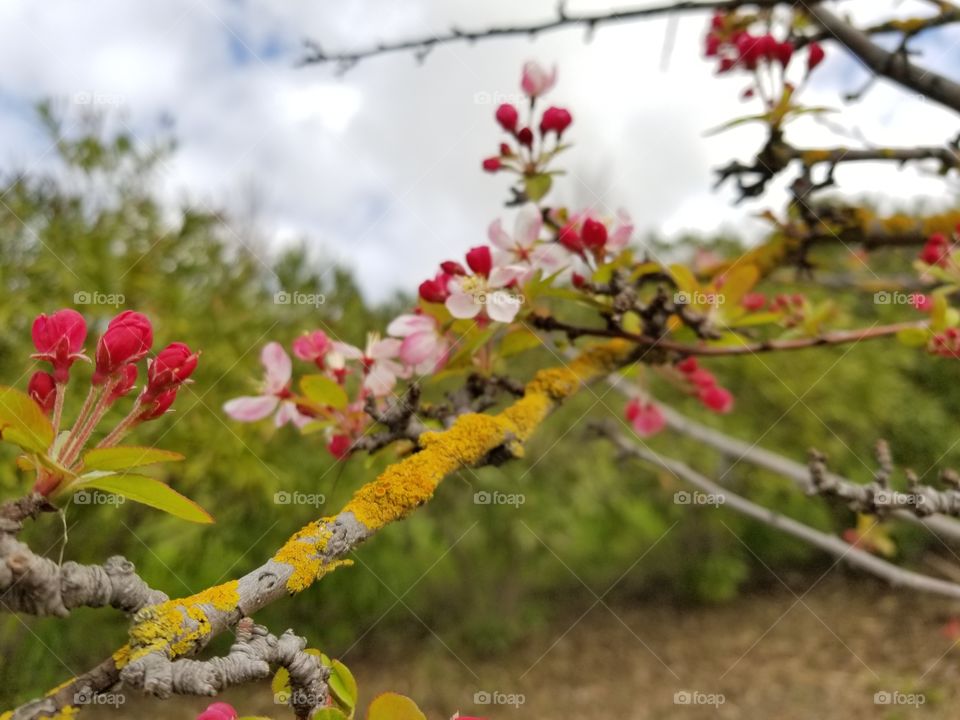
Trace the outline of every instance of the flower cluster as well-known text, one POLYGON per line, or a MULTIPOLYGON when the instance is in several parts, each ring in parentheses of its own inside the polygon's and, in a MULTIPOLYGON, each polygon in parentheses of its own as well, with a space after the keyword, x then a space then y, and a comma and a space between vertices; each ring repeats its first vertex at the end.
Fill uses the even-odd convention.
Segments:
MULTIPOLYGON (((796 45, 790 37, 779 40, 769 31, 754 36, 749 29, 756 17, 748 14, 717 12, 713 17, 704 42, 705 57, 718 59, 717 73, 727 73, 739 68, 754 72, 763 64, 777 65, 785 70, 796 52, 796 45)), ((807 72, 813 71, 824 59, 825 53, 821 45, 814 41, 807 44, 807 72)))
MULTIPOLYGON (((138 363, 147 356, 153 345, 153 328, 147 316, 133 311, 124 311, 111 320, 97 342, 93 361, 94 367, 87 396, 71 429, 60 434, 67 385, 70 381, 71 367, 78 361, 91 362, 83 350, 89 329, 83 316, 71 309, 62 309, 50 315, 40 314, 32 324, 32 339, 36 351, 32 357, 51 366, 51 371, 37 370, 29 379, 27 394, 50 419, 54 442, 46 454, 52 462, 39 467, 35 490, 47 496, 58 489, 66 479, 83 468, 81 453, 109 409, 120 399, 133 391, 138 377, 138 363)), ((198 355, 183 343, 175 342, 162 349, 147 365, 146 382, 127 415, 97 444, 97 448, 110 448, 137 425, 158 418, 169 410, 182 386, 188 382, 198 364, 198 355)))
POLYGON ((955 242, 950 239, 943 233, 935 233, 930 235, 920 252, 918 257, 921 262, 930 266, 947 267, 950 262, 955 242))
POLYGON ((712 373, 701 367, 695 357, 688 357, 674 366, 680 372, 684 382, 691 393, 696 395, 702 404, 711 411, 722 414, 731 413, 734 403, 734 398, 730 392, 717 384, 716 379, 712 373))

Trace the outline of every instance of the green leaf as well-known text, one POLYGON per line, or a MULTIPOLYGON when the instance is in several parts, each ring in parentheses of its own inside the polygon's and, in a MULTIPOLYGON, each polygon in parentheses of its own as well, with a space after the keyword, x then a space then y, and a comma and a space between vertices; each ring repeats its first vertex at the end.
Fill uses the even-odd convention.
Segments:
POLYGON ((732 310, 738 307, 742 299, 756 284, 759 278, 759 272, 754 264, 740 264, 722 274, 722 283, 717 282, 719 286, 717 292, 723 297, 723 307, 732 310))
POLYGON ((525 178, 525 193, 528 199, 534 202, 541 200, 550 190, 552 183, 552 179, 550 175, 544 174, 536 174, 525 178))
POLYGON ((349 669, 339 660, 332 660, 331 673, 328 682, 328 686, 334 698, 341 707, 352 717, 356 704, 358 693, 357 683, 349 669))
POLYGON ((0 438, 15 444, 26 450, 45 454, 53 441, 54 435, 52 424, 34 400, 24 393, 14 388, 4 386, 0 386, 0 438))
POLYGON ((425 716, 410 698, 396 693, 388 692, 376 697, 371 703, 367 712, 367 720, 427 720, 425 716))
POLYGON ((95 448, 83 455, 84 470, 113 471, 165 462, 179 461, 184 459, 184 456, 176 452, 149 447, 126 446, 104 448, 95 448))
POLYGON ((334 708, 322 708, 314 713, 311 717, 311 720, 347 720, 347 715, 338 709, 334 708))
POLYGON ((79 477, 78 482, 70 483, 69 490, 74 493, 86 489, 97 489, 122 496, 130 500, 153 507, 185 520, 200 523, 214 523, 214 518, 198 504, 174 490, 164 483, 151 477, 134 474, 118 474, 114 473, 102 474, 93 473, 79 477))
POLYGON ((324 375, 318 374, 303 376, 299 384, 304 394, 311 402, 321 406, 329 406, 339 410, 345 408, 349 401, 346 391, 334 380, 324 375))

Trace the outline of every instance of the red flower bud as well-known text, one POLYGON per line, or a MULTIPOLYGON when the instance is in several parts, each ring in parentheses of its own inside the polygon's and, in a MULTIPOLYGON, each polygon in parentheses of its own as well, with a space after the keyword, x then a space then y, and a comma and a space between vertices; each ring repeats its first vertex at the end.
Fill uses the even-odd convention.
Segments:
POLYGON ((764 294, 760 293, 746 293, 741 300, 742 307, 751 312, 761 310, 766 304, 767 300, 764 294))
POLYGON ((812 42, 808 47, 808 71, 811 71, 817 67, 825 58, 825 53, 821 45, 816 42, 812 42))
POLYGON ((68 380, 69 368, 76 360, 84 357, 82 351, 88 328, 82 316, 72 309, 62 309, 49 316, 42 314, 35 319, 32 328, 32 339, 37 352, 31 357, 52 363, 54 371, 53 376, 57 382, 64 383, 68 380))
POLYGON ((714 57, 718 55, 721 44, 722 44, 720 38, 716 35, 711 33, 706 36, 705 43, 705 53, 706 57, 714 57))
POLYGON ((725 57, 720 60, 717 70, 718 74, 724 74, 731 71, 735 67, 736 62, 733 58, 725 57))
POLYGON ((518 141, 523 145, 527 147, 532 147, 534 137, 531 129, 527 127, 522 128, 517 135, 518 141))
POLYGON ((594 249, 602 248, 606 244, 608 235, 606 226, 601 222, 588 217, 583 223, 581 231, 581 238, 584 245, 589 248, 594 249))
POLYGON ((140 421, 147 421, 155 419, 161 416, 167 412, 175 400, 179 387, 175 387, 156 396, 144 405, 144 409, 139 417, 140 421))
POLYGON ((715 386, 716 382, 715 378, 709 371, 702 368, 696 368, 696 369, 687 373, 688 380, 701 389, 707 388, 715 386))
POLYGON ((467 264, 474 273, 487 277, 492 269, 493 263, 491 249, 487 246, 480 246, 470 249, 466 255, 467 264))
POLYGON ((515 131, 519 117, 519 113, 514 105, 507 103, 503 103, 497 109, 495 115, 497 121, 504 130, 511 133, 515 131))
POLYGON ((500 151, 500 156, 508 158, 513 156, 513 151, 511 147, 506 143, 500 143, 499 149, 500 151))
POLYGON ((501 161, 499 157, 494 156, 483 159, 482 166, 483 170, 491 173, 496 172, 501 169, 501 161))
POLYGON ((698 363, 696 357, 690 356, 677 363, 675 367, 682 372, 688 374, 698 370, 698 363))
POLYGON ((756 51, 758 56, 770 60, 774 59, 777 55, 779 44, 777 40, 769 33, 756 38, 756 51))
POLYGON ((698 396, 700 400, 708 409, 721 414, 729 413, 733 409, 734 399, 731 393, 727 390, 721 387, 715 385, 701 389, 698 396))
POLYGON ((52 411, 54 407, 56 395, 56 383, 54 378, 50 373, 39 371, 33 374, 30 379, 28 385, 28 394, 41 408, 48 416, 52 411))
POLYGON ((96 367, 92 380, 95 385, 103 384, 107 378, 121 370, 124 365, 137 361, 144 357, 151 348, 153 340, 152 327, 149 320, 142 314, 132 311, 124 311, 112 320, 98 342, 96 353, 96 367))
POLYGON ((434 279, 429 279, 422 282, 419 287, 419 295, 424 301, 432 303, 443 303, 449 295, 447 284, 450 278, 443 273, 439 273, 434 279))
POLYGON ((946 236, 940 233, 934 233, 929 237, 920 254, 919 259, 929 265, 935 265, 942 266, 946 265, 950 255, 950 243, 946 236))
POLYGON ((118 380, 111 391, 109 402, 112 403, 129 392, 133 387, 136 381, 138 372, 136 364, 131 363, 124 366, 118 374, 118 380))
POLYGON ((455 261, 443 261, 440 266, 444 273, 453 276, 461 276, 466 275, 466 271, 462 265, 455 261))
POLYGON ((552 131, 557 132, 558 139, 572 122, 572 117, 569 111, 565 109, 556 107, 549 107, 544 112, 540 124, 540 132, 544 135, 552 131))
POLYGON ((350 436, 343 434, 337 434, 331 438, 326 447, 328 451, 338 460, 342 460, 349 456, 352 443, 350 436))
POLYGON ((150 364, 148 368, 148 384, 145 392, 150 396, 155 396, 165 391, 178 386, 188 379, 195 369, 198 362, 198 354, 192 352, 188 346, 182 343, 175 342, 160 351, 150 364))
POLYGON ((778 44, 775 50, 774 55, 775 59, 783 66, 786 67, 792 58, 795 49, 794 45, 791 41, 787 40, 778 44))
POLYGON ((582 253, 584 249, 584 244, 575 225, 571 223, 563 227, 560 231, 558 238, 559 242, 565 247, 572 252, 578 253, 582 253))
POLYGON ((578 273, 574 272, 571 278, 572 285, 576 288, 582 288, 586 283, 586 278, 582 275, 578 273))

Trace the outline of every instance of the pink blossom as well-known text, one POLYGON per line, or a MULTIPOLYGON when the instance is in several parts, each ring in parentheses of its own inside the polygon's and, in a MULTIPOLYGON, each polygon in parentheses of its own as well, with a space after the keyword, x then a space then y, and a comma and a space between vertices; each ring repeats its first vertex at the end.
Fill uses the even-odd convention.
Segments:
POLYGON ((447 360, 449 349, 449 343, 438 331, 437 322, 432 316, 420 314, 407 314, 396 317, 389 325, 387 329, 388 334, 404 339, 397 354, 404 364, 413 368, 414 372, 421 375, 436 372, 447 360))
POLYGON ((508 323, 512 322, 520 309, 521 297, 504 289, 519 279, 524 272, 522 268, 509 267, 493 267, 489 276, 475 275, 454 278, 450 284, 450 294, 445 303, 448 310, 455 318, 466 319, 477 317, 483 310, 492 321, 508 323))
POLYGON ((231 705, 221 702, 216 702, 211 704, 201 713, 197 716, 196 720, 236 720, 238 713, 231 705))
POLYGON ((377 398, 390 394, 398 378, 408 377, 408 371, 394 359, 398 356, 402 342, 395 338, 382 338, 376 333, 369 333, 365 350, 340 342, 333 342, 333 350, 347 360, 359 360, 364 372, 363 388, 377 398))
POLYGON ((275 424, 278 428, 289 422, 301 428, 310 421, 310 417, 300 413, 292 400, 289 388, 292 372, 292 365, 290 357, 279 343, 272 342, 263 347, 261 354, 261 362, 265 370, 265 375, 261 395, 240 397, 226 402, 223 408, 227 415, 236 420, 243 422, 252 422, 264 419, 276 411, 274 419, 275 424))
POLYGON ((524 64, 522 72, 521 85, 523 92, 532 98, 542 95, 550 90, 555 85, 557 77, 557 71, 555 66, 548 72, 545 68, 535 61, 529 61, 524 64))
POLYGON ((662 431, 666 425, 666 421, 659 407, 654 403, 634 398, 626 405, 625 412, 626 418, 632 425, 636 433, 641 437, 650 437, 662 431))
POLYGON ((294 354, 298 359, 315 363, 322 368, 324 356, 330 351, 332 344, 327 335, 322 330, 315 330, 299 337, 293 342, 292 347, 294 354))
POLYGON ((518 212, 512 236, 504 230, 500 219, 494 220, 488 228, 488 238, 497 250, 494 264, 502 267, 513 266, 524 269, 524 274, 520 279, 523 283, 538 269, 542 269, 548 275, 556 273, 564 267, 567 257, 561 248, 554 243, 538 243, 542 225, 542 218, 539 208, 532 203, 526 205, 518 212))

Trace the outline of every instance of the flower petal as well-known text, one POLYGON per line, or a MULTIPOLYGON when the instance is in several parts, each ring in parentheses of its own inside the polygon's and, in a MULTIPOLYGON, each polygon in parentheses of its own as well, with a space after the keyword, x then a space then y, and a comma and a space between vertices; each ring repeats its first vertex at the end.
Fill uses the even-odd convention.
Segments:
POLYGON ((418 314, 405 314, 397 317, 387 326, 387 334, 397 337, 406 337, 414 333, 421 332, 428 332, 433 330, 435 326, 435 320, 428 315, 418 314))
POLYGON ((480 304, 476 303, 472 295, 460 292, 454 292, 449 296, 445 302, 446 307, 453 317, 460 319, 466 319, 476 317, 482 309, 480 304))
POLYGON ((490 242, 495 246, 504 250, 512 250, 515 245, 514 241, 503 229, 501 221, 499 218, 489 224, 487 235, 490 242))
POLYGON ((490 319, 499 322, 508 323, 512 322, 520 309, 521 299, 503 291, 495 291, 487 296, 486 310, 490 319))
POLYGON ((515 223, 514 238, 515 245, 525 248, 531 247, 539 237, 542 226, 542 217, 539 208, 535 205, 531 203, 526 205, 518 212, 515 223))
POLYGON ((261 353, 261 360, 266 372, 266 393, 271 394, 276 393, 285 387, 290 380, 292 372, 292 365, 290 357, 278 342, 269 342, 263 349, 261 353))
POLYGON ((265 418, 271 414, 277 406, 278 400, 275 396, 246 396, 233 399, 224 404, 223 409, 227 415, 235 420, 243 422, 254 422, 265 418))
POLYGON ((401 346, 399 353, 400 360, 408 365, 416 366, 436 355, 440 345, 438 337, 433 331, 413 333, 406 337, 401 346))

